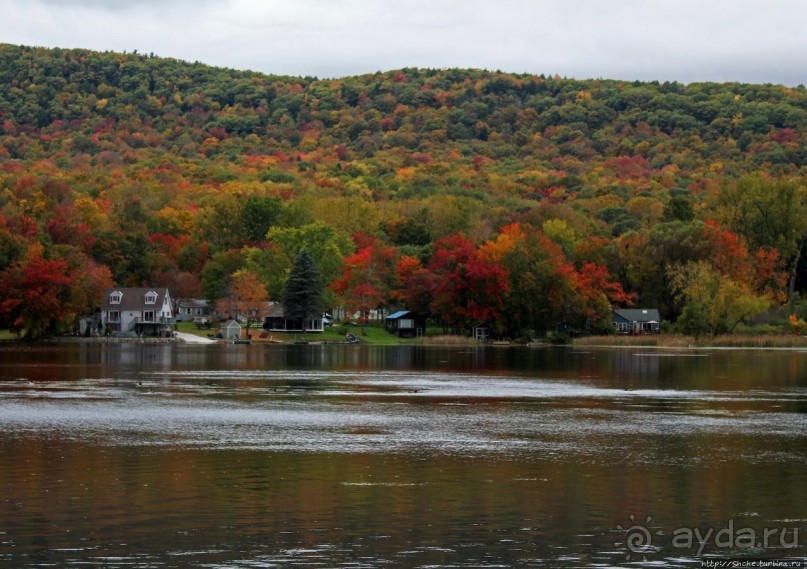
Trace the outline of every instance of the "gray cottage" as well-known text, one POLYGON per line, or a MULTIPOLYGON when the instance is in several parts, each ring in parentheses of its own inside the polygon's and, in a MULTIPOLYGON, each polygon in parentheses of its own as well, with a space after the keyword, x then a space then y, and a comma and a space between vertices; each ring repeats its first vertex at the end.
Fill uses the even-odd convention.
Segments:
POLYGON ((659 333, 660 329, 660 315, 658 309, 647 309, 640 308, 636 309, 612 309, 612 320, 615 331, 619 334, 638 334, 659 333))
POLYGON ((186 298, 182 299, 178 299, 175 304, 175 316, 178 322, 190 322, 197 318, 209 318, 213 315, 213 310, 207 300, 201 299, 186 298))

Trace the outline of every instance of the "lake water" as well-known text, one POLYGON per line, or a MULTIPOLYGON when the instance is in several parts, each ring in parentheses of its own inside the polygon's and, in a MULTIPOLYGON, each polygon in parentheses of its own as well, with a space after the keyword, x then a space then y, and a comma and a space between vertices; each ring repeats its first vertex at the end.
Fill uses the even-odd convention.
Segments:
POLYGON ((687 351, 548 348, 431 348, 347 346, 127 345, 0 346, 0 567, 18 567, 586 567, 700 567, 700 557, 772 557, 804 560, 807 553, 807 351, 687 351))

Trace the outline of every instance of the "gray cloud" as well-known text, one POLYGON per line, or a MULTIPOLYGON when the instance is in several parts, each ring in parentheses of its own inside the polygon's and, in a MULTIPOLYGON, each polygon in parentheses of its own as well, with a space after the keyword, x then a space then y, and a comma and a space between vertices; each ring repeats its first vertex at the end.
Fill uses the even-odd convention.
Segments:
POLYGON ((263 72, 331 77, 411 66, 434 67, 477 67, 517 72, 550 73, 579 78, 601 77, 648 80, 773 82, 794 85, 807 82, 807 35, 799 28, 807 19, 807 3, 798 0, 549 0, 245 0, 0 0, 0 37, 13 43, 108 50, 133 50, 263 72))
POLYGON ((89 11, 92 10, 116 12, 136 10, 145 7, 159 7, 168 4, 180 4, 191 5, 208 3, 212 0, 173 0, 173 2, 168 2, 165 0, 37 0, 41 4, 55 9, 78 8, 84 9, 89 11))

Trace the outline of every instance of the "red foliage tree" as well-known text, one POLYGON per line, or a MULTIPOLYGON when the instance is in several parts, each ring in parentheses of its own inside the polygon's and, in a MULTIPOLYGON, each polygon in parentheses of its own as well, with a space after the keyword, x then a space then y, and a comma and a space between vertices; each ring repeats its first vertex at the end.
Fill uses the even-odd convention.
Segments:
POLYGON ((523 230, 512 234, 516 237, 512 247, 502 260, 502 264, 510 276, 509 283, 510 291, 506 300, 505 322, 508 332, 514 336, 523 336, 531 330, 541 337, 563 318, 564 313, 571 307, 575 300, 575 276, 574 267, 566 259, 561 247, 550 240, 539 231, 523 230))
POLYGON ((431 304, 432 296, 435 285, 435 280, 431 272, 415 257, 403 255, 396 264, 395 270, 398 286, 391 292, 391 299, 403 305, 409 310, 416 312, 424 316, 429 316, 431 312, 431 304))
POLYGON ((35 252, 24 259, 14 264, 0 275, 0 288, 4 293, 4 299, 0 304, 0 313, 11 322, 13 329, 24 331, 26 339, 36 339, 55 330, 56 325, 64 321, 67 316, 64 312, 70 290, 71 280, 68 274, 68 264, 62 259, 47 260, 43 258, 39 252, 35 252))
POLYGON ((741 236, 726 229, 721 228, 711 221, 706 221, 709 228, 708 236, 710 244, 710 264, 720 273, 730 277, 737 282, 749 283, 753 279, 754 273, 751 263, 751 257, 745 239, 741 236))
POLYGON ((54 206, 50 219, 46 224, 45 228, 54 243, 73 245, 79 247, 86 253, 91 253, 94 238, 91 233, 90 228, 87 224, 82 222, 76 208, 71 204, 65 203, 61 203, 54 206))
POLYGON ((596 325, 609 315, 611 305, 632 306, 635 296, 625 292, 619 282, 613 279, 605 266, 586 261, 575 274, 576 288, 581 310, 592 325, 596 325))
POLYGON ((434 245, 434 251, 429 268, 434 277, 435 283, 431 305, 431 311, 442 320, 445 328, 461 331, 474 321, 488 321, 497 319, 504 304, 504 298, 509 289, 507 273, 502 266, 479 253, 473 241, 459 233, 438 240, 434 245))
POLYGON ((342 266, 341 276, 329 285, 332 290, 341 296, 349 313, 359 312, 363 335, 364 334, 369 312, 385 304, 388 299, 390 288, 390 279, 393 272, 396 253, 394 249, 380 245, 377 239, 361 234, 356 234, 353 239, 357 244, 365 246, 355 253, 344 258, 342 266))
POLYGON ((632 156, 620 156, 613 158, 607 162, 607 165, 613 168, 618 178, 625 179, 634 179, 649 178, 652 169, 651 165, 647 159, 640 155, 632 156))

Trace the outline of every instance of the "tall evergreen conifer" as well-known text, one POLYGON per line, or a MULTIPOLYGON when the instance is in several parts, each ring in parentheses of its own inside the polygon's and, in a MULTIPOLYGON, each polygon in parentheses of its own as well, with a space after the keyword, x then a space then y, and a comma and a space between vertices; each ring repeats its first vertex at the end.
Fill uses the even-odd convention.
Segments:
POLYGON ((302 329, 305 334, 307 318, 320 318, 323 310, 323 286, 319 272, 312 257, 304 248, 299 252, 294 261, 288 278, 284 287, 282 298, 285 316, 289 319, 302 320, 302 329))

